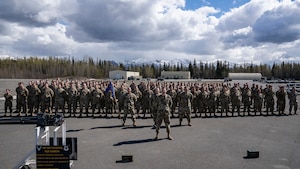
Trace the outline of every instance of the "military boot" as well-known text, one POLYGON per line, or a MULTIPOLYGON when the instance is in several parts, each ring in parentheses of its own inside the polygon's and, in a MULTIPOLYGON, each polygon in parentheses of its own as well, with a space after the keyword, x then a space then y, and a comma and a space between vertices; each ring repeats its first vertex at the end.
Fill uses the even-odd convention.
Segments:
POLYGON ((154 140, 158 140, 159 136, 158 138, 159 131, 156 130, 156 138, 155 136, 154 140))
POLYGON ((133 125, 135 128, 136 126, 136 122, 134 120, 133 125))
POLYGON ((126 119, 124 117, 122 120, 122 126, 125 126, 125 123, 126 119))
POLYGON ((170 140, 173 140, 173 138, 168 131, 168 136, 166 137, 170 140))
POLYGON ((188 122, 188 126, 192 126, 191 122, 188 122))

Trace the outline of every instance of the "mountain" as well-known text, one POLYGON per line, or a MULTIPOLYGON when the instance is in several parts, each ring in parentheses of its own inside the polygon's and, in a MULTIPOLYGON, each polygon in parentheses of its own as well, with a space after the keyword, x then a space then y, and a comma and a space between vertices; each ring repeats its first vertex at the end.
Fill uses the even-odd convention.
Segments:
POLYGON ((124 64, 127 66, 132 65, 141 65, 146 64, 150 65, 154 64, 156 66, 161 66, 159 65, 163 66, 164 64, 174 66, 172 65, 177 65, 177 64, 181 65, 181 64, 185 67, 187 67, 189 64, 190 63, 194 62, 188 59, 181 59, 165 60, 161 59, 157 60, 153 59, 137 58, 139 59, 131 60, 125 60, 124 64))

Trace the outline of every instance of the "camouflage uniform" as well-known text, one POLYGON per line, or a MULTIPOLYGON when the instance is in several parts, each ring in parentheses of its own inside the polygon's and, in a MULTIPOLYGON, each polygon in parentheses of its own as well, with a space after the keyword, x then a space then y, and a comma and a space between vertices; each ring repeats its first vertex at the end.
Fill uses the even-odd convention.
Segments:
POLYGON ((160 92, 158 87, 157 89, 156 87, 155 92, 152 96, 151 99, 151 104, 150 102, 151 108, 151 112, 154 123, 153 129, 154 128, 156 128, 157 110, 158 112, 158 97, 160 96, 160 92))
POLYGON ((179 125, 182 125, 182 121, 184 116, 186 116, 188 123, 189 126, 191 126, 191 105, 194 97, 190 91, 188 91, 187 87, 185 87, 183 92, 179 95, 179 111, 178 109, 179 117, 179 125))
POLYGON ((162 93, 158 98, 158 107, 156 123, 156 135, 155 139, 158 139, 158 136, 161 124, 162 124, 162 121, 164 121, 168 135, 168 139, 170 140, 174 139, 170 136, 170 113, 173 102, 172 104, 172 97, 167 94, 166 93, 166 89, 162 89, 162 93))
POLYGON ((55 114, 58 113, 58 110, 61 109, 63 114, 65 114, 65 100, 67 93, 64 89, 61 84, 58 84, 57 88, 56 88, 54 93, 55 95, 55 114))
POLYGON ((252 84, 251 91, 251 100, 250 105, 252 105, 254 101, 254 99, 257 93, 258 86, 255 86, 255 84, 252 84))
POLYGON ((85 108, 85 112, 87 117, 88 116, 89 104, 90 94, 90 90, 88 89, 86 84, 84 83, 83 82, 83 87, 80 91, 79 100, 79 105, 80 113, 79 117, 82 117, 83 109, 84 106, 85 108))
POLYGON ((142 106, 144 117, 145 118, 146 113, 150 113, 150 108, 151 108, 150 104, 151 102, 151 98, 153 94, 153 92, 154 91, 150 90, 150 86, 145 90, 143 92, 142 97, 141 101, 142 99, 142 106))
POLYGON ((124 86, 121 86, 121 88, 117 90, 116 91, 116 95, 118 102, 117 101, 118 105, 118 118, 122 117, 121 116, 122 110, 124 110, 124 97, 127 92, 126 91, 124 88, 124 86))
POLYGON ((267 90, 264 91, 266 92, 265 94, 266 108, 266 112, 268 116, 269 110, 273 115, 274 113, 274 92, 272 90, 272 86, 270 85, 267 90))
POLYGON ((243 114, 244 116, 246 111, 248 112, 248 116, 250 112, 251 100, 251 90, 246 84, 246 86, 243 90, 242 96, 243 100, 243 105, 244 107, 243 114))
POLYGON ((204 113, 206 117, 207 107, 208 107, 207 104, 208 104, 207 102, 209 94, 206 88, 202 87, 200 90, 199 94, 198 95, 198 99, 199 97, 198 102, 200 115, 200 117, 202 113, 204 113))
POLYGON ((37 113, 39 110, 39 102, 41 94, 41 90, 39 89, 35 83, 33 83, 29 89, 31 90, 29 90, 28 105, 29 111, 31 114, 31 116, 33 112, 37 113))
POLYGON ((105 112, 105 116, 106 118, 108 113, 111 114, 111 116, 112 116, 115 105, 115 99, 113 95, 111 90, 110 90, 106 92, 105 92, 104 96, 105 100, 105 106, 106 110, 105 112))
POLYGON ((277 102, 278 111, 279 115, 284 114, 285 107, 286 103, 286 94, 284 90, 284 87, 282 86, 280 86, 280 89, 276 92, 277 102))
POLYGON ((224 86, 222 90, 221 91, 220 95, 221 109, 221 117, 224 111, 225 111, 227 117, 228 115, 229 110, 230 96, 230 90, 226 87, 228 86, 224 86))
POLYGON ((21 110, 22 108, 22 112, 27 116, 28 115, 27 112, 27 101, 29 93, 28 89, 24 87, 23 83, 19 83, 19 85, 16 89, 17 97, 17 108, 18 116, 20 116, 21 110))
POLYGON ((70 117, 73 113, 74 118, 75 116, 77 107, 77 103, 78 91, 74 84, 70 84, 72 85, 69 87, 67 91, 68 91, 68 112, 70 113, 69 115, 70 117))
POLYGON ((236 86, 232 88, 231 91, 231 97, 232 109, 231 113, 232 111, 232 117, 234 114, 236 108, 237 110, 238 115, 240 115, 240 107, 241 99, 240 101, 241 94, 238 88, 238 86, 237 88, 236 86))
POLYGON ((207 103, 208 107, 208 111, 210 114, 210 116, 215 116, 216 109, 217 103, 217 98, 215 94, 215 89, 213 88, 211 88, 211 90, 208 96, 207 103))
POLYGON ((293 107, 294 109, 294 114, 297 114, 298 103, 297 102, 297 93, 294 87, 291 89, 293 90, 288 93, 289 103, 289 113, 291 116, 292 112, 291 114, 293 107))
POLYGON ((54 94, 53 90, 49 87, 48 83, 46 83, 45 86, 42 91, 41 102, 41 111, 44 113, 52 113, 52 100, 54 96, 54 94))
POLYGON ((100 89, 98 85, 96 85, 94 89, 92 90, 91 99, 92 113, 93 117, 95 113, 95 109, 98 108, 98 113, 100 113, 100 102, 102 98, 103 100, 104 94, 101 89, 100 89))
POLYGON ((133 93, 131 92, 131 88, 128 88, 128 93, 125 94, 124 99, 124 114, 123 121, 122 125, 124 126, 126 121, 127 115, 130 114, 131 114, 131 116, 133 123, 134 128, 136 125, 135 108, 135 104, 137 101, 137 96, 133 93))
POLYGON ((8 89, 6 89, 6 93, 4 95, 5 100, 4 107, 5 112, 3 113, 5 113, 4 116, 8 115, 7 114, 8 109, 10 112, 10 116, 12 116, 12 107, 13 95, 12 95, 10 90, 8 89))
POLYGON ((142 105, 141 106, 142 99, 141 101, 142 97, 142 94, 138 87, 136 86, 132 89, 132 93, 134 93, 136 95, 137 99, 136 103, 135 104, 136 112, 139 117, 139 113, 142 105))
POLYGON ((260 112, 260 114, 262 114, 262 110, 263 98, 264 96, 261 90, 259 89, 258 88, 257 93, 255 93, 253 98, 254 100, 254 111, 256 116, 256 112, 260 112))

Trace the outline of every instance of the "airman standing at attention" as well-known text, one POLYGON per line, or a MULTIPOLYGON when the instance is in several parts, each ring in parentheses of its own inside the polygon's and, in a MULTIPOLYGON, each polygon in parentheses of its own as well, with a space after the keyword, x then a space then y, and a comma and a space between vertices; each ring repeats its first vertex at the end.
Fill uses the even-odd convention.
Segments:
POLYGON ((46 81, 44 88, 42 90, 42 95, 41 99, 42 99, 41 104, 42 108, 41 106, 41 111, 44 113, 52 113, 52 100, 54 96, 54 91, 50 88, 48 83, 46 81))
POLYGON ((185 85, 184 90, 185 91, 181 93, 179 97, 179 111, 178 109, 179 117, 179 125, 182 125, 182 121, 184 116, 186 116, 188 122, 188 126, 191 126, 191 108, 193 99, 193 95, 192 94, 185 85))
POLYGON ((277 115, 283 115, 284 113, 286 102, 286 92, 284 90, 284 86, 280 86, 279 90, 276 92, 277 102, 278 112, 279 114, 277 115))
POLYGON ((248 115, 250 115, 251 99, 252 95, 251 97, 251 90, 248 85, 249 84, 245 84, 243 89, 242 96, 243 100, 242 98, 244 108, 243 112, 243 116, 245 116, 245 112, 247 111, 248 115))
POLYGON ((136 127, 136 123, 135 110, 135 104, 137 101, 137 97, 133 92, 132 94, 132 89, 129 87, 128 86, 127 92, 124 97, 124 114, 122 126, 124 126, 126 121, 127 116, 130 112, 133 123, 133 126, 136 127))
POLYGON ((209 94, 209 93, 206 86, 202 85, 200 89, 200 91, 198 97, 199 97, 198 100, 199 108, 198 108, 200 113, 200 117, 202 116, 201 114, 204 114, 206 116, 207 109, 208 107, 207 102, 209 94))
POLYGON ((240 114, 240 105, 241 101, 240 96, 241 98, 241 93, 237 85, 235 83, 235 85, 231 90, 231 97, 232 109, 231 113, 232 111, 232 116, 234 116, 235 108, 237 111, 238 117, 240 114))
POLYGON ((143 118, 145 118, 146 114, 150 113, 150 109, 151 107, 150 102, 151 104, 151 98, 153 95, 153 91, 150 89, 150 85, 148 85, 144 91, 142 93, 142 104, 143 114, 144 114, 143 118))
POLYGON ((170 134, 170 113, 173 102, 172 104, 172 98, 167 93, 166 95, 166 90, 164 87, 162 90, 162 94, 158 96, 158 109, 157 113, 156 128, 156 135, 155 140, 157 140, 161 124, 162 124, 162 120, 165 123, 168 136, 166 137, 170 140, 172 140, 173 139, 170 134))
POLYGON ((57 86, 57 89, 56 87, 54 92, 55 96, 55 114, 57 114, 59 109, 61 109, 64 116, 65 114, 65 102, 64 98, 66 98, 67 93, 62 86, 63 85, 59 83, 57 86))
POLYGON ((124 109, 124 97, 127 92, 125 88, 125 84, 122 84, 120 88, 117 90, 116 91, 116 95, 118 102, 117 101, 118 107, 118 116, 119 120, 121 118, 121 114, 124 109))
POLYGON ((197 86, 192 86, 191 89, 191 91, 190 91, 193 96, 192 102, 191 102, 193 113, 194 111, 195 117, 198 117, 197 113, 198 111, 198 104, 199 104, 198 100, 199 96, 199 92, 197 88, 195 87, 197 86))
POLYGON ((41 90, 38 88, 37 83, 33 83, 32 86, 33 95, 32 97, 34 98, 31 98, 33 103, 33 111, 34 113, 38 113, 40 108, 41 90))
POLYGON ((257 92, 254 97, 254 111, 255 115, 254 113, 255 116, 257 111, 258 112, 261 114, 262 114, 262 110, 263 100, 264 96, 261 89, 257 89, 257 92))
POLYGON ((95 114, 95 111, 98 107, 98 112, 100 115, 100 104, 101 100, 104 96, 104 94, 100 88, 101 87, 97 84, 96 84, 92 91, 91 96, 91 100, 92 114, 93 118, 95 114))
POLYGON ((151 112, 154 123, 153 128, 156 128, 157 115, 158 107, 158 98, 160 95, 160 90, 157 86, 157 88, 155 88, 155 92, 153 94, 151 98, 151 112))
POLYGON ((86 116, 88 116, 89 103, 90 91, 88 88, 86 83, 84 83, 82 84, 83 88, 80 91, 79 101, 80 105, 80 113, 79 117, 82 117, 83 110, 83 106, 85 109, 86 116))
POLYGON ((228 115, 229 110, 230 96, 230 92, 229 88, 225 85, 223 85, 223 87, 220 93, 221 110, 221 117, 224 111, 225 111, 227 117, 228 115))
POLYGON ((270 110, 273 115, 274 113, 274 93, 272 89, 272 87, 270 84, 266 90, 265 89, 266 94, 265 92, 266 107, 266 111, 267 115, 266 113, 267 116, 270 110))
POLYGON ((211 86, 210 89, 210 93, 209 93, 207 102, 208 104, 208 110, 210 114, 210 117, 215 117, 215 115, 217 104, 217 96, 215 94, 216 90, 214 86, 211 86))
POLYGON ((21 110, 22 108, 22 112, 27 116, 28 115, 27 112, 27 101, 29 93, 28 89, 24 86, 23 82, 20 82, 19 85, 16 90, 17 96, 17 104, 18 108, 17 106, 18 116, 22 115, 21 114, 21 110))
POLYGON ((142 93, 138 87, 137 85, 132 85, 134 86, 130 89, 132 89, 132 93, 134 93, 136 95, 137 99, 136 103, 135 104, 136 113, 139 118, 139 114, 142 104, 141 106, 142 93))
POLYGON ((298 103, 297 102, 297 90, 296 92, 295 87, 293 87, 291 91, 288 93, 289 103, 289 113, 291 116, 292 112, 291 114, 293 107, 294 109, 294 114, 297 114, 298 103))
POLYGON ((9 108, 10 114, 11 117, 12 115, 12 103, 13 97, 11 93, 10 89, 6 89, 6 91, 4 95, 5 100, 4 107, 5 111, 4 114, 5 112, 4 116, 7 116, 7 111, 9 108))
POLYGON ((78 91, 74 83, 71 83, 71 84, 67 90, 68 92, 68 108, 69 116, 72 116, 72 113, 75 118, 76 114, 77 104, 78 91))

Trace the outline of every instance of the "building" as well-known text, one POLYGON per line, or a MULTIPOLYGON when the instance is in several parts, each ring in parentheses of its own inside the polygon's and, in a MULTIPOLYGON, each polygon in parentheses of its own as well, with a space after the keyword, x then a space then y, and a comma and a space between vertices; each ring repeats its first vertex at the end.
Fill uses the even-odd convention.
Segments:
POLYGON ((261 80, 262 76, 262 74, 260 73, 229 73, 228 75, 228 79, 233 80, 257 80, 257 81, 261 80))
POLYGON ((162 71, 161 74, 161 78, 168 79, 188 79, 192 78, 190 76, 190 71, 162 71))
POLYGON ((109 78, 112 79, 123 79, 132 80, 136 79, 141 78, 140 75, 140 73, 138 72, 129 71, 117 70, 112 70, 114 71, 109 71, 109 78))

